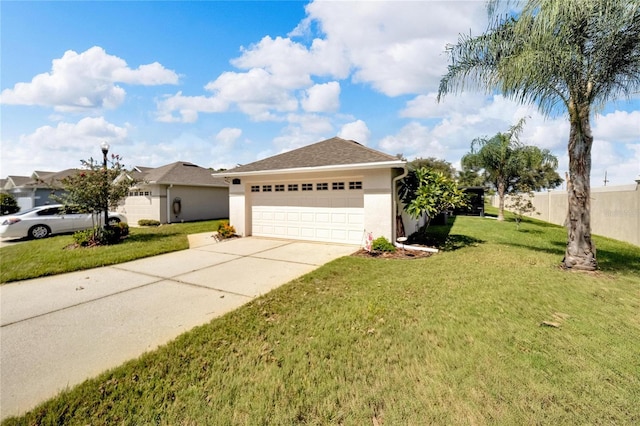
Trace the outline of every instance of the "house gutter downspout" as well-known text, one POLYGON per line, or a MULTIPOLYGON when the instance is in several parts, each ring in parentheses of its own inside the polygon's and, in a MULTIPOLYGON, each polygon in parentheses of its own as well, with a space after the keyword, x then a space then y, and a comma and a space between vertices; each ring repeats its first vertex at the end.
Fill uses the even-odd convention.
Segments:
POLYGON ((392 199, 393 218, 392 225, 392 243, 396 243, 397 233, 397 206, 398 202, 397 197, 397 182, 401 179, 407 176, 408 172, 406 162, 403 166, 403 170, 402 174, 394 178, 392 182, 392 188, 393 192, 392 199))
POLYGON ((170 190, 173 186, 173 184, 169 184, 167 188, 166 207, 167 219, 167 223, 170 224, 171 222, 171 204, 170 200, 171 200, 170 194, 170 190))

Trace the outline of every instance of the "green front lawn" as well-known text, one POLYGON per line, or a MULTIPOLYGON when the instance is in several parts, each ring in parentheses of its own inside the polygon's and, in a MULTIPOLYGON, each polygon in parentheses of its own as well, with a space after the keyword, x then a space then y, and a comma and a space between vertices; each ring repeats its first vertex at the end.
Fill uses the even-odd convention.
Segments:
POLYGON ((90 248, 68 249, 74 243, 72 235, 60 235, 40 240, 33 240, 4 247, 0 249, 0 283, 15 281, 115 264, 178 250, 187 249, 189 245, 187 235, 198 233, 216 231, 220 220, 165 225, 158 227, 140 228, 131 226, 129 237, 117 245, 90 248))
POLYGON ((514 222, 499 223, 490 219, 458 217, 451 227, 433 227, 432 232, 450 250, 421 260, 389 260, 343 257, 281 287, 239 309, 179 337, 171 343, 59 395, 20 418, 9 419, 5 424, 126 425, 290 425, 294 424, 353 425, 495 424, 499 425, 640 424, 640 247, 596 237, 601 271, 587 274, 562 271, 559 266, 564 248, 565 229, 529 219, 517 231, 514 222))

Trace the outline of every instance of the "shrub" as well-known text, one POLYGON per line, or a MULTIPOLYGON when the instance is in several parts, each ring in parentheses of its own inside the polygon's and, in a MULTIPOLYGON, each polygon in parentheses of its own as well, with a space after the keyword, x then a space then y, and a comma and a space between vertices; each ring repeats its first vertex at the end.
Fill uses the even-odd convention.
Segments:
POLYGON ((396 247, 388 240, 384 237, 379 237, 372 242, 372 250, 374 251, 389 252, 394 252, 396 251, 396 247))
POLYGON ((224 239, 229 238, 235 235, 236 231, 234 227, 231 225, 227 223, 221 223, 218 227, 217 231, 220 238, 224 239))
POLYGON ((10 194, 4 193, 0 193, 0 214, 3 215, 17 213, 20 209, 15 198, 10 194))
POLYGON ((141 219, 139 220, 138 221, 138 225, 141 226, 160 226, 160 221, 152 219, 141 219))
POLYGON ((95 242, 94 229, 87 229, 85 230, 78 231, 73 234, 73 239, 75 243, 82 247, 95 246, 95 242))
POLYGON ((121 222, 116 225, 105 228, 99 227, 75 232, 72 237, 77 245, 84 247, 91 247, 103 245, 111 245, 119 243, 123 239, 127 237, 129 233, 129 228, 127 223, 123 223, 121 222))

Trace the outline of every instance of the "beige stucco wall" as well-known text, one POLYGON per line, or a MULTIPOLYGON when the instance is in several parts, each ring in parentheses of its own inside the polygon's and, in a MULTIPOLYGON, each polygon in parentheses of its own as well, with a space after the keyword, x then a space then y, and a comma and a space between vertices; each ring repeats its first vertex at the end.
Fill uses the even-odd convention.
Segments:
POLYGON ((126 197, 121 203, 117 209, 118 212, 125 215, 130 226, 137 226, 139 219, 146 219, 157 220, 162 223, 166 223, 166 214, 163 218, 161 214, 161 206, 166 198, 166 192, 164 188, 158 185, 146 185, 130 189, 130 192, 144 193, 148 191, 150 195, 139 195, 126 197))
POLYGON ((229 217, 229 193, 228 188, 184 186, 178 185, 145 185, 131 190, 145 193, 149 191, 150 195, 128 196, 117 210, 126 215, 130 225, 135 226, 140 219, 151 219, 166 223, 227 218, 229 217), (180 209, 176 213, 173 209, 173 201, 180 197, 180 209))
POLYGON ((168 212, 169 218, 168 222, 172 223, 176 222, 215 219, 228 218, 229 214, 229 203, 228 188, 203 187, 183 186, 174 186, 167 189, 167 199, 169 206, 168 212), (173 209, 173 203, 179 197, 181 207, 180 211, 176 213, 173 209))
POLYGON ((276 182, 280 183, 311 182, 322 180, 334 181, 339 180, 361 180, 363 184, 363 201, 365 221, 365 232, 372 232, 375 238, 382 236, 392 241, 393 226, 395 218, 392 202, 392 178, 400 173, 394 169, 375 169, 371 170, 335 171, 296 174, 272 174, 241 177, 241 184, 231 184, 229 190, 229 212, 230 224, 234 226, 238 235, 247 236, 251 235, 251 185, 276 182))
MULTIPOLYGON (((640 246, 640 185, 627 185, 593 188, 591 190, 591 217, 592 233, 627 242, 640 246)), ((546 192, 535 193, 532 201, 539 215, 532 215, 536 218, 559 225, 564 225, 568 208, 567 191, 550 191, 546 192)), ((492 197, 492 204, 497 207, 497 197, 492 197)))

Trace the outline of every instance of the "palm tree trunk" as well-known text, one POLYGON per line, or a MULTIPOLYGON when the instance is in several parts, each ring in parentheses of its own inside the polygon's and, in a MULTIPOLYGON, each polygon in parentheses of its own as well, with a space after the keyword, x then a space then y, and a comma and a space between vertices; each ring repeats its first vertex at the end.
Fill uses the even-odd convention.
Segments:
POLYGON ((595 245, 591 238, 590 207, 590 182, 591 160, 591 149, 593 141, 590 124, 590 113, 588 104, 569 108, 570 118, 570 133, 568 149, 569 155, 569 178, 571 183, 568 187, 568 238, 563 265, 567 268, 592 271, 597 269, 596 252, 595 245))
POLYGON ((499 199, 499 208, 497 220, 500 221, 504 221, 504 208, 505 200, 504 202, 505 194, 505 189, 506 185, 505 184, 502 180, 498 180, 497 186, 497 190, 499 199))

